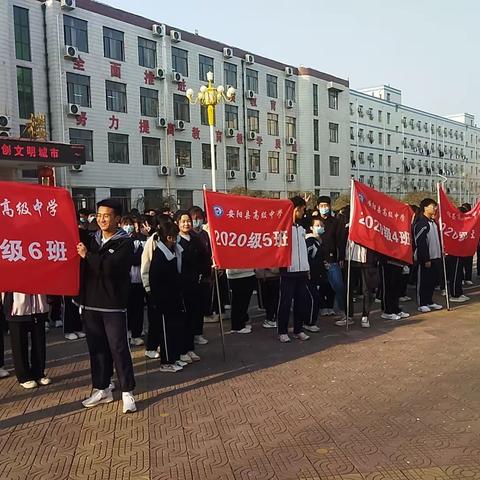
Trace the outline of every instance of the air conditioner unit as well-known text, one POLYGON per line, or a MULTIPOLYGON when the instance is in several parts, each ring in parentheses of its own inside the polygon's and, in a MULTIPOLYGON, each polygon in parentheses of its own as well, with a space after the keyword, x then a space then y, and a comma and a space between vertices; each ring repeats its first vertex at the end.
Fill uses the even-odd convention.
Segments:
POLYGON ((181 33, 175 30, 171 30, 170 32, 170 36, 171 40, 172 41, 177 43, 181 41, 181 33))
POLYGON ((285 67, 285 72, 286 76, 292 76, 294 72, 293 73, 293 68, 288 66, 285 67))
POLYGON ((294 174, 287 174, 287 182, 295 182, 296 180, 296 175, 294 174))
POLYGON ((78 115, 80 110, 80 106, 76 104, 68 104, 67 109, 67 115, 74 115, 74 116, 78 115))
POLYGON ((235 179, 236 177, 236 171, 234 170, 228 170, 227 173, 227 178, 230 179, 235 179))
POLYGON ((235 135, 235 130, 232 128, 227 128, 225 132, 226 137, 234 137, 235 135))
POLYGON ((157 68, 155 71, 155 78, 162 80, 165 78, 165 71, 161 68, 157 68))
POLYGON ((181 131, 185 130, 185 122, 182 120, 176 120, 175 123, 175 130, 177 130, 181 131))
POLYGON ((245 95, 247 99, 251 99, 255 98, 255 92, 252 90, 246 90, 245 95))
POLYGON ((176 167, 176 171, 175 172, 177 176, 182 177, 186 175, 186 172, 185 167, 179 166, 180 167, 176 167))
POLYGON ((251 54, 245 54, 245 58, 244 56, 245 61, 247 64, 251 64, 255 63, 255 60, 253 55, 251 54))
POLYGON ((70 171, 73 172, 81 172, 82 170, 82 165, 80 164, 75 164, 70 167, 70 171))
POLYGON ((181 74, 179 72, 173 71, 172 74, 172 82, 174 83, 178 83, 182 82, 183 78, 181 74))
POLYGON ((255 171, 249 171, 248 174, 248 180, 253 181, 257 179, 257 172, 255 171))
POLYGON ((67 10, 72 10, 72 9, 76 8, 76 1, 74 0, 61 0, 61 8, 67 10))
POLYGON ((152 34, 156 36, 163 37, 165 34, 166 30, 165 25, 161 24, 153 24, 152 27, 152 34))
POLYGON ((164 117, 158 117, 157 120, 157 127, 160 128, 166 128, 168 123, 167 119, 164 117))
POLYGON ((11 128, 11 117, 6 115, 0 115, 0 129, 7 129, 11 128))
POLYGON ((229 47, 224 47, 223 50, 223 54, 224 58, 232 58, 233 56, 233 49, 229 47))
POLYGON ((0 137, 10 137, 10 133, 7 131, 0 131, 0 137))
POLYGON ((294 107, 294 101, 290 99, 289 99, 285 101, 286 108, 290 109, 294 107))
POLYGON ((293 137, 288 137, 286 140, 286 144, 289 145, 295 145, 296 143, 296 139, 293 137))
POLYGON ((66 45, 65 48, 64 53, 64 57, 68 59, 76 59, 78 56, 78 51, 76 47, 68 45, 66 45))
POLYGON ((170 168, 167 166, 163 165, 157 167, 157 172, 158 176, 166 176, 170 175, 170 168))
POLYGON ((257 135, 255 131, 249 131, 248 134, 248 140, 252 141, 255 140, 257 135))

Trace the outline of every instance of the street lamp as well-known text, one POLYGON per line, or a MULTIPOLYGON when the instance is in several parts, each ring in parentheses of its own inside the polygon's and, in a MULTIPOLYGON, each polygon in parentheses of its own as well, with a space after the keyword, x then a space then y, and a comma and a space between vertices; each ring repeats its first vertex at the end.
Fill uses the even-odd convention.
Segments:
POLYGON ((234 100, 236 91, 233 87, 229 87, 226 93, 223 84, 216 87, 213 86, 213 74, 210 70, 207 74, 208 86, 203 85, 201 86, 196 98, 194 100, 194 91, 190 88, 186 91, 186 95, 190 103, 193 104, 199 103, 203 106, 207 108, 208 122, 210 129, 211 166, 212 174, 212 190, 216 192, 216 167, 214 136, 215 112, 216 105, 225 102, 230 102, 234 100))

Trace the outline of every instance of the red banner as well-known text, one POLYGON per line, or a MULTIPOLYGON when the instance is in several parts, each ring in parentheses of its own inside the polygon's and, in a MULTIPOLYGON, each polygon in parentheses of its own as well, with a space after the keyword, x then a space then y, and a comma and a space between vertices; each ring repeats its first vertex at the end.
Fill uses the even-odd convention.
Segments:
POLYGON ((413 264, 413 257, 411 231, 413 212, 409 206, 354 180, 353 185, 353 197, 351 219, 349 231, 349 239, 363 246, 382 254, 410 264, 413 264))
POLYGON ((277 200, 258 198, 206 191, 204 196, 214 260, 215 265, 220 268, 230 268, 234 269, 251 268, 288 267, 291 263, 291 234, 293 218, 293 203, 288 200, 277 200))
POLYGON ((455 256, 464 257, 473 256, 476 252, 477 247, 479 240, 480 203, 477 203, 473 209, 466 213, 462 213, 450 201, 442 188, 439 189, 439 211, 441 218, 441 226, 444 248, 446 254, 455 256))
POLYGON ((30 294, 78 295, 79 283, 79 258, 76 248, 79 238, 74 206, 68 191, 60 188, 0 181, 0 292, 18 292, 30 294))

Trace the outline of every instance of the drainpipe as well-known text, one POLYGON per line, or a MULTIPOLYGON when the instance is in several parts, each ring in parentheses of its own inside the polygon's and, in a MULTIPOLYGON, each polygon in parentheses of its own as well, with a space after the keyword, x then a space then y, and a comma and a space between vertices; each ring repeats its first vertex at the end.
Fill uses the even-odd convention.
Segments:
POLYGON ((241 77, 242 81, 242 88, 241 92, 242 98, 243 123, 243 135, 244 157, 244 182, 245 188, 248 192, 248 169, 247 146, 248 141, 247 136, 247 117, 246 112, 245 87, 245 79, 246 71, 245 60, 242 59, 241 62, 242 73, 241 77))
POLYGON ((47 103, 48 130, 49 134, 49 139, 52 140, 52 124, 51 101, 51 95, 49 75, 49 59, 47 45, 47 38, 46 11, 46 4, 42 3, 41 7, 42 11, 43 25, 43 36, 45 55, 45 63, 46 81, 47 103))

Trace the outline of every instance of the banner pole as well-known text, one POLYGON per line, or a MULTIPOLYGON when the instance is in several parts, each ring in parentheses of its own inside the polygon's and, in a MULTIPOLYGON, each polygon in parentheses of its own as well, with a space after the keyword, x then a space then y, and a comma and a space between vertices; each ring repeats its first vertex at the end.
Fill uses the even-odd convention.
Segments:
POLYGON ((226 360, 226 355, 225 342, 223 322, 223 316, 221 307, 220 288, 219 286, 218 271, 217 267, 214 267, 215 275, 215 284, 217 296, 218 309, 220 328, 220 329, 222 341, 223 359, 225 363, 226 360))
MULTIPOLYGON (((346 302, 346 306, 345 310, 346 318, 346 331, 348 334, 349 328, 348 324, 350 316, 350 294, 351 272, 351 259, 353 251, 353 243, 348 238, 347 240, 348 259, 347 262, 347 279, 346 302)), ((351 180, 350 210, 349 221, 349 233, 348 237, 350 236, 351 223, 353 218, 354 202, 354 182, 355 181, 351 180)))
POLYGON ((449 292, 447 275, 446 268, 445 253, 443 237, 442 218, 442 211, 440 197, 440 182, 437 182, 437 198, 439 209, 440 236, 442 256, 442 261, 444 274, 446 301, 447 311, 450 311, 450 307, 449 292))

